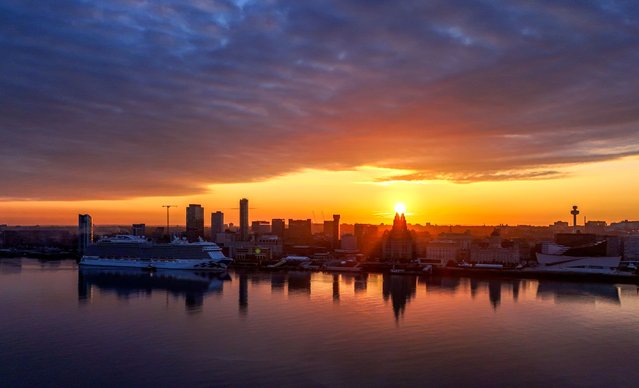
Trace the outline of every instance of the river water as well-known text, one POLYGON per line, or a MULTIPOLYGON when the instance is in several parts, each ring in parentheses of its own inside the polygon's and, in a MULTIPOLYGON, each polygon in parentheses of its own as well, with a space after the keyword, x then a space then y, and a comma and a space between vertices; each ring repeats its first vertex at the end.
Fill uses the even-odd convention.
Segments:
POLYGON ((635 386, 639 380, 639 298, 637 286, 526 280, 488 280, 371 274, 359 275, 298 272, 279 273, 231 271, 223 276, 179 271, 147 273, 136 270, 79 270, 74 261, 43 262, 30 259, 0 259, 0 386, 308 386, 541 386, 635 386))

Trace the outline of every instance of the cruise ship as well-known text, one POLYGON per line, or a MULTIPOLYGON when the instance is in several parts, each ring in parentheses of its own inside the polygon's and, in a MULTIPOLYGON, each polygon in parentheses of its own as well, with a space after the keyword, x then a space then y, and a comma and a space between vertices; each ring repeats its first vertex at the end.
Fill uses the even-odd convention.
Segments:
POLYGON ((86 248, 84 256, 80 260, 79 265, 84 266, 109 267, 139 268, 153 270, 157 269, 186 270, 199 270, 224 271, 232 260, 224 256, 221 249, 215 243, 202 241, 190 243, 184 239, 175 238, 172 242, 164 244, 158 244, 148 241, 144 237, 128 235, 118 235, 114 237, 104 238, 86 248))

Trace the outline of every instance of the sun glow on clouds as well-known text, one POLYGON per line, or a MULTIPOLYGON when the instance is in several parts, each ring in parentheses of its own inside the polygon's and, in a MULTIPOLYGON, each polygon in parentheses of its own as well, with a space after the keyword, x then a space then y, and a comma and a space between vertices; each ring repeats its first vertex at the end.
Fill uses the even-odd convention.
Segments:
POLYGON ((312 219, 317 223, 333 214, 341 214, 344 223, 391 223, 394 215, 390 210, 400 201, 411 211, 407 213, 408 223, 461 224, 497 224, 501 223, 546 225, 557 220, 568 220, 570 206, 578 204, 588 219, 614 221, 639 218, 636 200, 630 193, 639 191, 639 181, 628 178, 632 172, 639 171, 639 157, 630 157, 619 160, 561 168, 563 179, 527 179, 459 184, 451 181, 429 180, 420 185, 407 181, 395 181, 380 185, 377 180, 408 173, 412 171, 366 166, 343 170, 306 169, 256 182, 207 185, 204 193, 190 196, 154 197, 150 196, 119 200, 87 201, 0 201, 0 224, 76 224, 78 213, 91 213, 96 224, 123 224, 143 222, 152 225, 164 225, 166 212, 162 204, 175 204, 179 207, 171 210, 171 223, 184 225, 185 209, 189 203, 200 203, 205 207, 207 226, 210 213, 219 210, 225 213, 225 222, 237 223, 239 218, 238 200, 243 197, 250 198, 250 220, 270 220, 274 218, 312 219))

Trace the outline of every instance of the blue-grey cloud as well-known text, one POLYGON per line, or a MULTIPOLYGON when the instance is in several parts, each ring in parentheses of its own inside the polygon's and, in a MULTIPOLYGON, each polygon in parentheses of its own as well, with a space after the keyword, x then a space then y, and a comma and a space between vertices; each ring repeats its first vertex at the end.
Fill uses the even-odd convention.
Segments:
POLYGON ((460 181, 556 177, 556 165, 612 159, 639 153, 639 78, 635 71, 639 58, 639 5, 632 1, 327 1, 321 0, 293 1, 83 1, 29 2, 5 0, 0 5, 0 176, 3 183, 0 198, 92 199, 196 193, 209 183, 253 181, 303 168, 346 168, 365 164, 416 170, 414 177, 440 177, 460 181))

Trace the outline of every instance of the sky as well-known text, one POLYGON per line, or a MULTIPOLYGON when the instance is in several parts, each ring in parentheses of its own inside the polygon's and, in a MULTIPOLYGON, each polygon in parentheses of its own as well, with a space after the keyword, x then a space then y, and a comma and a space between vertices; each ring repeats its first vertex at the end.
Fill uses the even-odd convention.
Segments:
POLYGON ((176 204, 175 223, 184 223, 184 206, 200 202, 208 211, 223 210, 229 222, 237 222, 238 198, 249 197, 252 219, 312 218, 318 222, 338 212, 345 222, 390 222, 395 202, 404 202, 412 222, 447 224, 545 224, 570 218, 570 207, 577 203, 589 220, 639 219, 639 19, 639 3, 632 1, 328 1, 238 1, 125 0, 32 2, 0 0, 0 224, 74 224, 80 211, 92 214, 96 223, 164 222, 164 204, 176 204))

